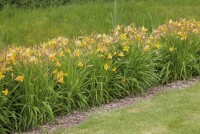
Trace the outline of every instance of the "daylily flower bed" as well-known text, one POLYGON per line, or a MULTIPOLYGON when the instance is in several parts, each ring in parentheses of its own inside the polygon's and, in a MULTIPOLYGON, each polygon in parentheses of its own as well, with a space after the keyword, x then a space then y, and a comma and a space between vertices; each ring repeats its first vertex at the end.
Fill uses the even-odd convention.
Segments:
POLYGON ((145 92, 150 87, 160 84, 164 84, 179 79, 184 80, 200 74, 200 21, 182 19, 178 21, 169 21, 150 32, 145 27, 135 27, 134 25, 124 26, 118 26, 112 30, 110 34, 101 34, 95 33, 91 35, 79 37, 72 39, 63 37, 59 37, 38 46, 26 48, 14 46, 1 51, 0 60, 0 128, 0 133, 9 133, 13 131, 23 131, 27 129, 33 128, 48 121, 53 121, 56 115, 66 114, 75 109, 85 109, 91 106, 98 105, 127 96, 145 92))

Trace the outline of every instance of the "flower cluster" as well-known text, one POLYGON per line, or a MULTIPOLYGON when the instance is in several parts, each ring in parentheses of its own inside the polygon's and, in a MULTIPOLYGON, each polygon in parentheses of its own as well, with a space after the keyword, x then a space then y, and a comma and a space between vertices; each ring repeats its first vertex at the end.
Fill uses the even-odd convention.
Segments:
POLYGON ((200 23, 199 21, 191 20, 182 19, 179 21, 175 21, 171 20, 169 21, 165 24, 158 27, 158 29, 153 30, 152 35, 155 38, 159 39, 166 36, 171 35, 175 37, 180 38, 182 40, 186 40, 189 36, 196 35, 200 35, 200 23))

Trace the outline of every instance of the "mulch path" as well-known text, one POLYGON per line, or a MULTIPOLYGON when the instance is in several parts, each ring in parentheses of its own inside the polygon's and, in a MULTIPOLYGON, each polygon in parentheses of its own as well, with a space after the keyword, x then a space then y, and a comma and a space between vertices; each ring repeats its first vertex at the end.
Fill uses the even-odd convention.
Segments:
POLYGON ((188 81, 176 81, 166 85, 162 86, 154 87, 152 88, 142 95, 138 95, 133 97, 126 97, 122 99, 116 100, 116 101, 105 104, 99 107, 92 107, 90 108, 86 111, 75 111, 72 113, 65 116, 59 117, 56 118, 55 123, 51 124, 48 123, 42 126, 38 129, 31 130, 23 133, 24 134, 38 134, 45 133, 45 131, 48 131, 48 133, 53 133, 56 129, 60 127, 63 128, 67 128, 81 123, 82 122, 92 114, 93 114, 96 112, 110 111, 111 110, 125 107, 133 104, 137 101, 145 99, 153 96, 158 93, 166 91, 173 90, 174 88, 179 89, 183 89, 192 85, 200 81, 200 77, 196 77, 196 78, 189 79, 188 81))

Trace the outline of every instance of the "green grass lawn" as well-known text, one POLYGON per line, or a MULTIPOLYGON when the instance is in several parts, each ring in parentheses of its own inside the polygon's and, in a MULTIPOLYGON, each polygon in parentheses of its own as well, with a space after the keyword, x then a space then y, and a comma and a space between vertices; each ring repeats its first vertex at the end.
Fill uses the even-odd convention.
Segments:
MULTIPOLYGON (((114 2, 88 2, 82 3, 78 3, 73 3, 65 6, 53 8, 52 7, 44 9, 34 9, 26 10, 7 7, 0 11, 0 46, 4 47, 10 44, 22 45, 27 46, 38 44, 41 42, 46 41, 57 36, 70 36, 68 37, 78 36, 84 34, 89 34, 95 31, 101 33, 108 33, 113 27, 113 23, 112 18, 114 18, 114 2)), ((172 19, 178 19, 182 18, 195 19, 200 20, 199 12, 200 8, 200 4, 199 0, 117 0, 116 17, 116 23, 126 25, 134 22, 138 26, 143 26, 143 25, 149 29, 151 29, 163 23, 167 20, 172 19)))
POLYGON ((111 112, 106 112, 98 113, 94 115, 88 119, 83 123, 77 126, 66 129, 59 129, 56 133, 83 134, 142 134, 200 134, 200 126, 199 122, 200 118, 200 114, 199 113, 200 109, 199 104, 200 106, 200 83, 197 84, 183 90, 177 89, 166 92, 161 93, 151 98, 142 100, 137 102, 133 105, 126 108, 115 110, 111 112))

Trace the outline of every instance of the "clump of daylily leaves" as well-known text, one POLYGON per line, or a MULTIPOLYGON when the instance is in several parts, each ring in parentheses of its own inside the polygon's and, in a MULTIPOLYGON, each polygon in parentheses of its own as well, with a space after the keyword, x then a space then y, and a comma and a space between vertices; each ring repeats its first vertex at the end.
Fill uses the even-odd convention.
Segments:
POLYGON ((53 121, 56 115, 65 114, 76 109, 85 109, 91 106, 98 105, 129 95, 134 95, 138 93, 142 93, 149 88, 158 84, 164 84, 172 81, 181 79, 185 80, 189 78, 200 74, 200 50, 199 46, 200 32, 200 21, 182 19, 178 21, 169 21, 150 32, 145 27, 135 27, 134 25, 124 26, 118 26, 109 34, 99 34, 95 33, 89 36, 83 36, 72 39, 61 37, 56 38, 44 43, 39 46, 31 47, 27 48, 14 46, 0 52, 0 60, 0 133, 9 133, 13 131, 23 131, 37 126, 47 121, 53 121))

